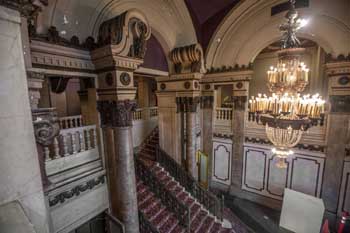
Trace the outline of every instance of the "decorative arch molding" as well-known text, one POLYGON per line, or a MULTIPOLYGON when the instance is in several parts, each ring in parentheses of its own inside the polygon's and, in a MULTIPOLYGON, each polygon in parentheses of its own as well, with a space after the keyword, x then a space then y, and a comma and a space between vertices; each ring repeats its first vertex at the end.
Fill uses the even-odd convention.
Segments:
MULTIPOLYGON (((270 44, 280 39, 281 35, 278 29, 279 24, 282 22, 285 12, 272 16, 270 14, 271 7, 283 1, 278 1, 270 0, 266 1, 252 0, 247 0, 232 9, 228 15, 218 28, 210 42, 206 58, 207 67, 220 67, 224 65, 231 66, 236 64, 245 65, 253 61, 260 51, 270 44)), ((328 12, 329 14, 322 13, 320 7, 316 8, 317 4, 313 4, 316 0, 310 0, 310 7, 298 9, 301 17, 306 16, 310 17, 310 25, 300 31, 299 36, 309 39, 318 43, 327 53, 331 53, 335 56, 342 54, 348 54, 350 50, 350 45, 349 41, 350 35, 350 25, 345 24, 342 15, 337 18, 338 12, 328 12)), ((324 4, 333 4, 330 2, 324 4)), ((321 7, 328 7, 324 5, 321 7)))
POLYGON ((123 13, 123 12, 135 9, 139 11, 147 18, 153 34, 160 43, 165 53, 168 54, 173 48, 197 42, 196 35, 189 12, 184 2, 180 0, 171 1, 155 0, 140 0, 136 1, 130 0, 77 0, 73 1, 63 0, 50 1, 49 5, 42 14, 39 21, 39 33, 46 30, 52 25, 57 27, 58 31, 66 31, 66 35, 61 35, 70 39, 73 35, 77 35, 82 41, 92 35, 96 40, 98 35, 98 31, 101 24, 105 21, 123 13), (64 14, 69 22, 66 26, 63 23, 64 14))

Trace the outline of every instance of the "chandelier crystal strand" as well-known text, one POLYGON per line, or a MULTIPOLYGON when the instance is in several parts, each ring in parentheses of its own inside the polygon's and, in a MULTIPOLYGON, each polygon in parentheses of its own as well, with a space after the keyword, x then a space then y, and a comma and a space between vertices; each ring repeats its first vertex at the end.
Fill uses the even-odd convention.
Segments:
POLYGON ((308 94, 302 96, 301 93, 309 83, 309 69, 301 59, 305 49, 300 47, 300 42, 296 36, 296 31, 303 26, 305 20, 299 19, 294 5, 296 1, 290 0, 291 6, 286 15, 287 20, 279 27, 282 34, 282 46, 281 50, 277 52, 278 60, 276 67, 271 66, 267 73, 267 85, 272 95, 268 97, 266 94, 260 94, 256 97, 252 96, 249 102, 249 114, 259 123, 264 124, 267 137, 275 147, 272 151, 278 158, 277 167, 286 168, 286 158, 294 152, 291 149, 299 143, 301 139, 303 131, 305 131, 324 116, 324 108, 325 102, 319 94, 312 95, 308 94))

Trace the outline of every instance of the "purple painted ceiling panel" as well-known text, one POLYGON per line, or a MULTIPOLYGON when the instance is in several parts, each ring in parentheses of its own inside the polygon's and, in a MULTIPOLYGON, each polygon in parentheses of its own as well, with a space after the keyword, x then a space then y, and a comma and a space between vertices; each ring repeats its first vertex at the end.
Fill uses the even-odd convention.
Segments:
POLYGON ((160 44, 156 38, 152 35, 151 34, 151 38, 147 41, 147 48, 142 67, 148 68, 165 71, 168 71, 168 66, 166 56, 160 44))

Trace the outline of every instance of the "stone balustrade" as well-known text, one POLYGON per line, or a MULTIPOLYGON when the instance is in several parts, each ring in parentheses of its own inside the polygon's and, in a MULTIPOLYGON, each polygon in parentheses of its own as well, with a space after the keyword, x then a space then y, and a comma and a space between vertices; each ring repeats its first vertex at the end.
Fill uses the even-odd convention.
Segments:
POLYGON ((233 114, 233 109, 231 108, 217 108, 215 109, 214 124, 214 132, 217 133, 228 134, 232 134, 232 130, 233 114))
POLYGON ((139 108, 134 112, 133 113, 133 121, 135 121, 146 120, 150 118, 157 117, 158 115, 158 107, 148 107, 146 108, 139 108))
POLYGON ((60 128, 62 129, 66 129, 71 128, 80 127, 84 125, 83 122, 82 115, 78 115, 74 116, 60 117, 59 120, 60 128))
POLYGON ((88 126, 84 126, 72 128, 64 129, 60 130, 60 135, 55 138, 53 145, 44 147, 44 153, 46 162, 75 154, 93 149, 97 149, 97 140, 96 125, 92 125, 88 126))

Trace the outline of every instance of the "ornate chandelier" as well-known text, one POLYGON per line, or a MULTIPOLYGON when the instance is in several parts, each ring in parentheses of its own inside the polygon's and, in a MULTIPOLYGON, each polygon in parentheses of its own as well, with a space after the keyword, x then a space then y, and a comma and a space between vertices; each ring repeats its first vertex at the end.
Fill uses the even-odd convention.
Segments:
POLYGON ((317 94, 312 96, 309 94, 303 95, 299 94, 304 91, 309 82, 309 70, 301 59, 301 57, 305 49, 300 47, 300 42, 296 36, 296 32, 305 24, 304 20, 298 18, 298 14, 295 8, 295 0, 290 0, 291 6, 286 15, 287 22, 280 25, 279 29, 283 33, 282 46, 281 50, 277 52, 278 58, 278 63, 276 67, 271 66, 269 71, 267 71, 268 81, 267 85, 272 96, 258 94, 257 97, 252 96, 249 102, 249 116, 254 118, 265 126, 267 136, 274 146, 272 151, 279 159, 276 165, 281 168, 285 168, 287 156, 293 154, 292 148, 298 144, 304 131, 305 131, 320 119, 324 117, 324 107, 325 101, 317 94))

